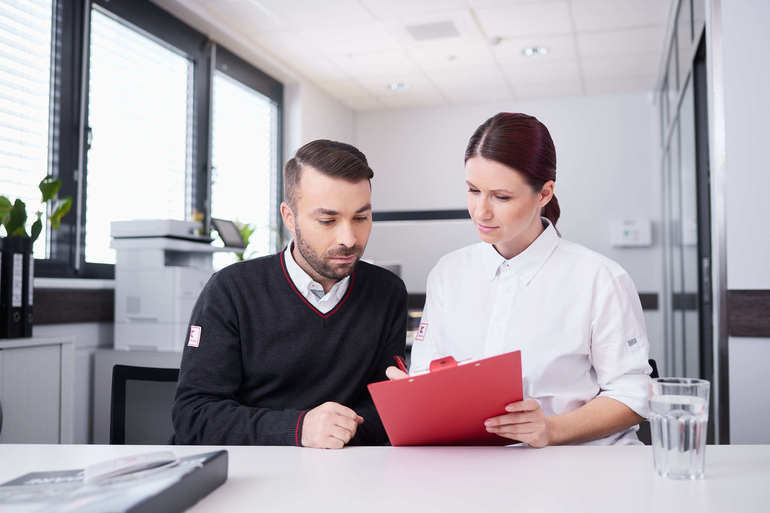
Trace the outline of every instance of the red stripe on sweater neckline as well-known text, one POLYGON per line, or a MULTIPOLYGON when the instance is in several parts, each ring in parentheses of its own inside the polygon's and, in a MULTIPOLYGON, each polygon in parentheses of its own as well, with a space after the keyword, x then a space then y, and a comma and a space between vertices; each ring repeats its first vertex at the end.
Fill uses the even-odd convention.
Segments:
POLYGON ((325 314, 320 311, 308 301, 300 291, 299 291, 289 275, 287 271, 284 259, 284 251, 280 251, 280 260, 282 271, 287 281, 296 294, 303 302, 307 306, 321 318, 326 319, 335 313, 345 302, 348 298, 351 292, 353 286, 355 273, 351 272, 350 277, 350 281, 345 295, 333 309, 325 314))

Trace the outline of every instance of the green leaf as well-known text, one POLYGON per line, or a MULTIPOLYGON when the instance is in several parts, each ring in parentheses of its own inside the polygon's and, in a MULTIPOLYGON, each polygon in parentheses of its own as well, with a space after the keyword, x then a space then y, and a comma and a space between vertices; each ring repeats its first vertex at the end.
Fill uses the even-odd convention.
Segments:
POLYGON ((35 222, 31 225, 31 234, 30 236, 33 244, 40 234, 42 229, 41 212, 36 213, 37 218, 35 222))
POLYGON ((26 235, 25 226, 27 218, 26 207, 23 201, 16 199, 9 213, 8 220, 4 223, 8 236, 22 235, 26 235), (20 229, 22 233, 18 233, 20 229))
POLYGON ((57 205, 53 212, 49 218, 51 225, 53 229, 58 230, 59 228, 62 217, 70 210, 72 202, 72 197, 66 197, 66 198, 58 200, 57 205))
POLYGON ((53 179, 53 175, 47 175, 39 184, 39 188, 42 194, 42 202, 47 202, 54 198, 54 197, 60 188, 62 184, 61 179, 53 179))
POLYGON ((6 225, 9 217, 12 206, 11 202, 9 201, 7 197, 0 195, 0 224, 6 225))

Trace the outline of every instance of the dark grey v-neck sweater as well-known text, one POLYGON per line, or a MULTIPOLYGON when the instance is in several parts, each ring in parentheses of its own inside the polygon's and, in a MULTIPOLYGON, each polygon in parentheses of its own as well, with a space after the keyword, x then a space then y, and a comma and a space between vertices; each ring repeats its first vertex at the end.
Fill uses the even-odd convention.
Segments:
POLYGON ((180 444, 210 444, 301 445, 302 422, 306 411, 328 401, 337 402, 353 409, 365 419, 350 444, 379 445, 387 443, 388 439, 366 387, 368 383, 384 380, 386 367, 393 364, 393 355, 404 356, 406 327, 407 297, 404 283, 391 272, 364 262, 356 264, 345 296, 333 310, 324 315, 308 303, 295 287, 286 271, 282 253, 231 265, 215 274, 203 290, 192 313, 190 324, 200 328, 198 347, 191 346, 186 339, 172 417, 175 431, 174 442, 180 444))

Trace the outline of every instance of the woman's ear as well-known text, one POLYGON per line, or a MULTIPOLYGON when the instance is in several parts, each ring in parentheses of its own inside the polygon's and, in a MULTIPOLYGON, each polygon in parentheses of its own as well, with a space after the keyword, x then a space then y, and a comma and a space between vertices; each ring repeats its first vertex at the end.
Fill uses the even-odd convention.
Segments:
POLYGON ((543 185, 539 193, 540 197, 539 201, 539 205, 542 209, 551 199, 554 195, 555 183, 553 180, 549 180, 543 185))

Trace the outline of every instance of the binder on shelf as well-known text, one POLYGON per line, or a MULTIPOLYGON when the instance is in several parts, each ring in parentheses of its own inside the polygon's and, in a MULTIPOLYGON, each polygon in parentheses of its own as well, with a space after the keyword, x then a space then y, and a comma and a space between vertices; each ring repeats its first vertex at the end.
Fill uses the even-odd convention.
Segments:
POLYGON ((23 254, 23 274, 22 299, 23 304, 22 311, 22 321, 23 325, 22 334, 23 337, 32 337, 32 332, 34 321, 33 297, 34 293, 34 257, 32 251, 31 243, 28 251, 23 254))
POLYGON ((514 442, 486 431, 484 421, 489 418, 504 414, 506 405, 523 399, 521 352, 515 351, 496 356, 459 364, 450 356, 431 362, 429 373, 392 381, 386 381, 369 384, 368 388, 392 445, 507 445, 514 442))
POLYGON ((23 295, 24 287, 24 253, 27 241, 20 237, 7 237, 0 239, 2 260, 0 267, 2 275, 0 279, 0 338, 16 338, 24 336, 24 326, 23 311, 24 299, 23 295))

